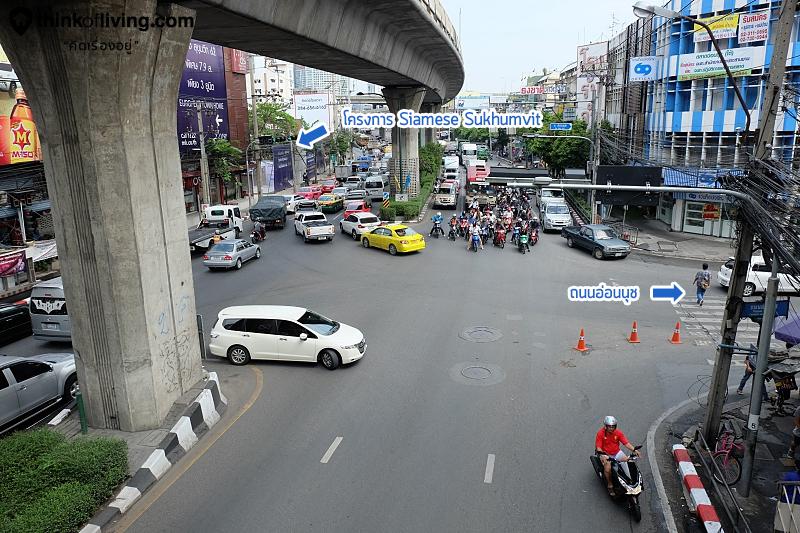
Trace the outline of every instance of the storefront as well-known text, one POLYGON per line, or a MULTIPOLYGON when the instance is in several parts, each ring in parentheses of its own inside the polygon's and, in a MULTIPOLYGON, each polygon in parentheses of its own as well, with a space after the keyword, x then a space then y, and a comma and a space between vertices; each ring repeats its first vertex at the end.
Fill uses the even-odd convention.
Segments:
MULTIPOLYGON (((669 224, 673 231, 723 238, 734 238, 736 226, 734 208, 725 195, 701 192, 675 192, 661 194, 658 211, 658 218, 669 224)), ((728 174, 741 174, 741 169, 690 169, 685 172, 674 169, 664 168, 663 174, 664 186, 720 189, 721 178, 728 174)))
POLYGON ((201 182, 201 177, 192 175, 195 173, 184 171, 183 174, 183 190, 185 210, 187 214, 199 211, 199 189, 201 182))

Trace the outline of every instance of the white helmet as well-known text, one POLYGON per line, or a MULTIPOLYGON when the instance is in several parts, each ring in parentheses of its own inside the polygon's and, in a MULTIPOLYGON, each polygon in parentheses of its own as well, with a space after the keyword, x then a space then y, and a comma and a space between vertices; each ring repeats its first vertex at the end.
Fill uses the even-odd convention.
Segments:
POLYGON ((437 212, 437 216, 441 217, 442 216, 441 212, 437 212))
POLYGON ((618 423, 616 418, 613 416, 608 415, 604 419, 604 425, 607 426, 611 426, 616 427, 618 423))

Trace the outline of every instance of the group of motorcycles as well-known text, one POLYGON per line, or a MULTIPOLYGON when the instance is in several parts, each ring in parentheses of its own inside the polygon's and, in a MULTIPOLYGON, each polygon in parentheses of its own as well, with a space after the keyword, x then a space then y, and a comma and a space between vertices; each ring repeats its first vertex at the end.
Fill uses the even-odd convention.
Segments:
MULTIPOLYGON (((451 218, 449 224, 448 239, 454 241, 461 238, 470 242, 469 250, 476 252, 485 244, 491 241, 495 247, 505 248, 509 232, 511 244, 516 247, 520 253, 524 254, 531 251, 531 246, 535 246, 539 239, 539 226, 526 220, 518 219, 515 224, 509 216, 493 225, 480 225, 477 232, 471 227, 467 218, 463 215, 459 218, 451 218)), ((437 238, 444 233, 441 220, 434 216, 433 225, 430 236, 437 238)))

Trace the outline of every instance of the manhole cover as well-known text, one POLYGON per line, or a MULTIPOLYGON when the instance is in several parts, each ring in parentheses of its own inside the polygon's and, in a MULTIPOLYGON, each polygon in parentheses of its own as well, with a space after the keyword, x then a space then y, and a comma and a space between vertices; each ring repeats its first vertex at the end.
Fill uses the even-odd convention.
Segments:
POLYGON ((459 334, 460 338, 471 342, 484 343, 496 341, 502 337, 502 333, 499 329, 483 326, 477 326, 475 327, 471 327, 464 330, 459 334))
POLYGON ((491 374, 491 370, 485 367, 481 366, 470 366, 461 370, 461 374, 465 377, 471 379, 480 380, 487 379, 491 374))

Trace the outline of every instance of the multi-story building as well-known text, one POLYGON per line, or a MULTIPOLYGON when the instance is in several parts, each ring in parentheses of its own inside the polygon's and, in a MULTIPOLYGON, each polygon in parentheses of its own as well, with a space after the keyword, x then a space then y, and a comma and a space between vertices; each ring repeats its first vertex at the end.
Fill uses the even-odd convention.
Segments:
POLYGON ((293 67, 294 71, 294 90, 306 90, 329 91, 336 97, 345 97, 350 95, 353 80, 347 77, 313 68, 295 64, 293 67))
MULTIPOLYGON (((255 63, 254 70, 255 75, 254 86, 256 95, 268 96, 275 101, 280 101, 286 104, 290 103, 292 98, 294 86, 294 64, 277 59, 260 56, 254 58, 255 63)), ((248 76, 248 97, 251 97, 249 81, 249 73, 248 76)))
MULTIPOLYGON (((741 105, 706 32, 689 21, 655 17, 631 25, 611 41, 609 47, 609 79, 605 87, 605 116, 617 129, 618 148, 641 160, 664 166, 664 186, 716 187, 718 178, 744 162, 744 151, 738 145, 747 120, 741 105), (630 57, 649 56, 658 58, 651 81, 630 81, 630 57)), ((715 38, 726 57, 751 116, 750 143, 757 125, 769 71, 772 42, 781 1, 720 0, 697 2, 672 0, 665 6, 693 18, 701 18, 713 28, 715 38)), ((725 197, 718 194, 662 193, 656 215, 672 230, 721 237, 732 237, 734 233, 733 213, 725 197)), ((792 32, 787 70, 771 144, 773 160, 789 161, 800 144, 796 109, 800 85, 800 55, 793 51, 800 47, 796 20, 792 32)))

